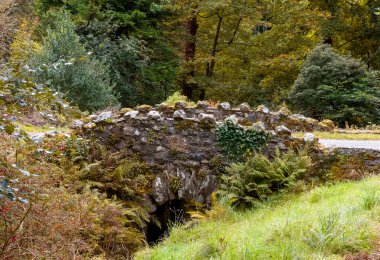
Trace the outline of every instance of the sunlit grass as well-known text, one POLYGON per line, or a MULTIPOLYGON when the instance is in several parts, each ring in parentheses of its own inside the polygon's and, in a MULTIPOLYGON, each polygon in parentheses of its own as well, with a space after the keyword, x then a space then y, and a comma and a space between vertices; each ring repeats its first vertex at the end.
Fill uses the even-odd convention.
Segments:
POLYGON ((37 126, 26 124, 17 124, 20 129, 28 133, 41 133, 53 131, 68 132, 70 131, 70 129, 66 127, 52 127, 47 125, 45 126, 37 126))
POLYGON ((137 259, 342 259, 346 253, 367 252, 372 251, 376 236, 374 232, 379 226, 380 214, 379 198, 374 190, 380 186, 380 176, 369 178, 360 182, 349 182, 317 188, 309 192, 299 195, 283 195, 258 209, 246 212, 241 212, 227 208, 222 216, 217 219, 209 219, 192 228, 176 227, 172 229, 170 237, 153 248, 147 248, 137 254, 137 259))
MULTIPOLYGON (((372 133, 349 133, 329 132, 313 132, 314 135, 319 138, 330 139, 336 139, 355 140, 380 140, 380 134, 372 133)), ((306 134, 304 133, 294 133, 293 136, 301 138, 306 134)))

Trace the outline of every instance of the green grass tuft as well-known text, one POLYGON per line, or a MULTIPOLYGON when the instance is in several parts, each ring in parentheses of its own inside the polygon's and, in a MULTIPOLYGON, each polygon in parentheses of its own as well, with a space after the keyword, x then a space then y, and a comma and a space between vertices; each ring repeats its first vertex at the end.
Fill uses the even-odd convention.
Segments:
POLYGON ((361 252, 371 252, 376 238, 375 231, 379 225, 380 208, 375 194, 371 191, 380 185, 380 176, 375 176, 359 182, 349 182, 320 187, 306 193, 298 195, 290 194, 274 197, 267 203, 254 210, 247 211, 225 210, 224 215, 217 218, 199 222, 199 224, 192 228, 175 227, 167 239, 152 248, 147 248, 137 254, 136 259, 277 259, 342 259, 345 254, 361 252))

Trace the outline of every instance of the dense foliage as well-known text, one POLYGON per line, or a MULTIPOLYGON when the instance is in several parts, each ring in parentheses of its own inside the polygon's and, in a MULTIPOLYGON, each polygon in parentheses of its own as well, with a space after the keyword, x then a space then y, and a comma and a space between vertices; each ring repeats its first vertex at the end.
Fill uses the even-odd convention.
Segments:
POLYGON ((226 197, 231 205, 235 205, 241 208, 247 208, 257 206, 264 201, 271 195, 276 192, 293 187, 298 181, 302 179, 311 166, 311 159, 302 151, 299 155, 292 151, 281 155, 278 151, 273 161, 269 160, 266 155, 258 154, 249 158, 244 163, 235 163, 226 169, 226 174, 221 177, 222 182, 220 187, 219 194, 226 197))
POLYGON ((231 120, 227 120, 224 124, 219 125, 216 130, 217 140, 218 146, 221 152, 225 154, 229 160, 234 162, 238 161, 242 161, 249 155, 253 152, 257 151, 264 147, 267 143, 269 139, 269 135, 263 131, 259 131, 254 129, 245 129, 235 124, 231 120))
POLYGON ((380 123, 380 87, 377 73, 366 71, 363 63, 348 57, 342 56, 334 52, 329 45, 322 45, 311 51, 294 85, 289 98, 294 107, 300 110, 308 116, 320 119, 327 118, 334 120, 340 125, 344 126, 346 121, 350 124, 360 125, 372 123, 380 123))

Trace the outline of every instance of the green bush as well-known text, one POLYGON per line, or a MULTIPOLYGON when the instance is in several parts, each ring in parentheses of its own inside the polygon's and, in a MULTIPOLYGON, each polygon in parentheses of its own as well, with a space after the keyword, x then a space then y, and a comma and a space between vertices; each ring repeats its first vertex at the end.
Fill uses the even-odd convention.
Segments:
POLYGON ((267 144, 269 137, 270 136, 263 131, 259 131, 252 129, 245 129, 235 124, 229 120, 224 124, 220 125, 216 127, 217 143, 219 148, 223 154, 227 156, 231 161, 243 161, 247 155, 251 153, 252 151, 256 151, 263 147, 267 144))
POLYGON ((321 45, 316 48, 309 54, 305 63, 294 85, 289 97, 290 102, 296 109, 301 110, 304 114, 318 119, 327 118, 331 119, 337 122, 340 126, 344 126, 346 122, 357 125, 361 125, 380 122, 380 92, 379 81, 375 72, 368 72, 362 63, 349 57, 342 56, 334 52, 330 46, 326 45, 321 45))
POLYGON ((85 50, 84 46, 80 43, 79 38, 75 31, 76 27, 71 20, 70 16, 66 11, 61 11, 54 15, 51 22, 46 31, 46 35, 43 39, 41 48, 37 52, 32 55, 29 70, 39 83, 46 84, 52 88, 66 94, 67 99, 81 108, 92 111, 116 104, 116 99, 113 93, 112 86, 110 85, 109 68, 99 61, 92 57, 90 53, 85 50))
POLYGON ((311 164, 311 159, 303 151, 298 154, 292 151, 281 155, 278 150, 273 161, 271 161, 263 154, 258 154, 250 158, 245 163, 236 163, 226 168, 226 175, 221 176, 221 185, 218 194, 227 198, 230 204, 241 208, 254 207, 260 204, 268 198, 273 193, 292 187, 298 181, 302 179, 304 175, 308 170, 311 164))

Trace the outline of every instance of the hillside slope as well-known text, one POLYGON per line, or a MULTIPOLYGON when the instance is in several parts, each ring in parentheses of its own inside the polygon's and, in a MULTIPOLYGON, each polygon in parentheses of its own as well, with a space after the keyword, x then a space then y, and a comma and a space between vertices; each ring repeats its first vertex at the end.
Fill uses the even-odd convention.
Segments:
POLYGON ((350 182, 321 187, 300 195, 286 195, 272 201, 259 209, 243 213, 224 208, 214 209, 213 217, 204 220, 194 227, 174 227, 167 239, 153 248, 144 250, 137 255, 137 259, 281 259, 350 259, 356 254, 367 254, 375 251, 378 246, 375 242, 378 235, 380 224, 380 205, 379 195, 377 191, 380 184, 380 176, 375 176, 359 182, 350 182))

